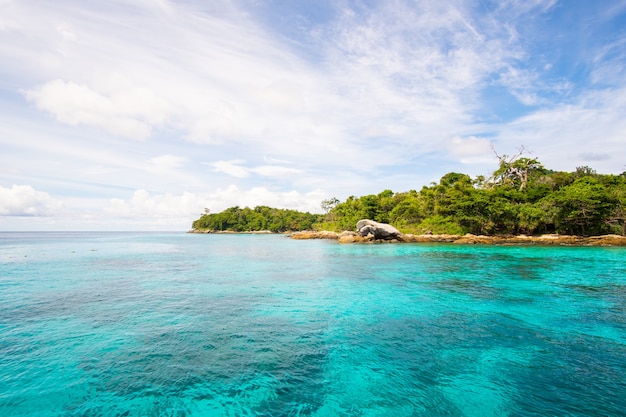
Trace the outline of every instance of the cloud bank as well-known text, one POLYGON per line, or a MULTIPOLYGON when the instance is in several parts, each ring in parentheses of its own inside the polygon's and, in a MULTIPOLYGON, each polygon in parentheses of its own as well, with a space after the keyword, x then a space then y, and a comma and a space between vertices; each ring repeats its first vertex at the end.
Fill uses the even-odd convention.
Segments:
MULTIPOLYGON (((452 171, 487 175, 498 164, 491 149, 510 154, 523 145, 550 168, 568 170, 587 164, 601 172, 623 172, 626 82, 620 76, 626 69, 626 34, 622 31, 626 10, 621 2, 567 4, 555 0, 453 1, 321 2, 314 13, 299 3, 251 2, 246 0, 85 2, 77 0, 41 2, 5 0, 0 18, 0 81, 0 187, 23 184, 37 204, 3 203, 0 215, 61 216, 99 221, 157 219, 160 225, 188 223, 208 205, 213 211, 233 205, 269 205, 316 210, 322 198, 416 189, 452 171)), ((5 187, 14 199, 19 192, 5 187)))
POLYGON ((58 213, 62 208, 62 203, 44 192, 38 191, 27 185, 14 185, 10 188, 0 187, 0 216, 52 216, 58 213))

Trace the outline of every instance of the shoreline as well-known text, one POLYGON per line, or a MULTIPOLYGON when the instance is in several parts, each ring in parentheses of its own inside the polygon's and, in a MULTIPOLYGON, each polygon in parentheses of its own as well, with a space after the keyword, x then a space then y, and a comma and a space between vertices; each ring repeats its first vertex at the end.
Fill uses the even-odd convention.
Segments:
POLYGON ((536 236, 519 235, 513 236, 491 236, 467 234, 466 235, 428 234, 420 235, 402 234, 396 238, 388 240, 360 236, 356 233, 345 231, 341 233, 326 231, 304 231, 292 233, 290 237, 297 240, 316 239, 325 239, 336 240, 340 243, 440 243, 494 245, 534 245, 557 246, 626 246, 626 236, 616 235, 584 236, 547 234, 536 236))
POLYGON ((205 230, 191 229, 185 233, 194 234, 231 234, 235 235, 240 234, 249 234, 262 235, 277 234, 277 235, 293 233, 294 232, 283 232, 285 233, 277 232, 273 232, 268 230, 254 231, 245 231, 241 232, 233 231, 225 231, 205 230))
POLYGON ((626 246, 626 236, 612 234, 595 236, 586 236, 547 234, 533 236, 524 235, 506 236, 493 236, 468 234, 462 235, 436 234, 424 234, 420 235, 408 234, 401 234, 396 238, 387 240, 383 239, 374 239, 370 236, 363 237, 352 231, 345 231, 340 233, 329 231, 301 231, 293 232, 251 231, 238 232, 234 231, 217 231, 192 229, 186 232, 192 234, 216 234, 235 235, 239 234, 260 235, 283 235, 295 240, 304 240, 317 239, 334 240, 344 244, 352 243, 367 244, 394 243, 442 243, 465 244, 498 245, 514 245, 575 246, 626 246))

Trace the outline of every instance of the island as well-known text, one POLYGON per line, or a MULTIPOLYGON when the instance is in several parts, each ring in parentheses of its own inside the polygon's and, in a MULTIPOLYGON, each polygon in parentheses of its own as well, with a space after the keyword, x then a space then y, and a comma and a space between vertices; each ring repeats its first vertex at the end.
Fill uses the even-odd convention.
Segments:
POLYGON ((295 239, 312 238, 329 238, 344 242, 444 242, 465 243, 623 245, 626 234, 626 172, 619 174, 601 174, 589 167, 579 167, 573 172, 547 170, 537 159, 527 158, 519 154, 512 157, 499 156, 500 165, 489 177, 479 176, 472 178, 466 174, 452 172, 444 175, 439 182, 424 186, 418 191, 396 192, 385 190, 379 193, 359 197, 351 196, 344 201, 333 198, 321 201, 322 214, 315 214, 261 206, 253 208, 232 207, 218 213, 206 213, 192 223, 192 233, 250 232, 285 233, 295 239), (392 237, 369 237, 360 233, 359 222, 364 220, 389 225, 399 232, 392 237))

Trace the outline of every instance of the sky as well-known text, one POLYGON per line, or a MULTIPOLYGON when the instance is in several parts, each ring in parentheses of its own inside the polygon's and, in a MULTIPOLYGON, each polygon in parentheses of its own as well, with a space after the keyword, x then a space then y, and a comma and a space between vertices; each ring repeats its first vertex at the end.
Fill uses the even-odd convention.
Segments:
POLYGON ((497 154, 515 155, 522 148, 549 169, 571 171, 586 165, 603 174, 626 172, 626 0, 109 0, 0 0, 0 230, 186 230, 207 209, 214 213, 233 206, 271 206, 319 213, 324 199, 421 189, 450 172, 489 176, 498 166, 497 154))

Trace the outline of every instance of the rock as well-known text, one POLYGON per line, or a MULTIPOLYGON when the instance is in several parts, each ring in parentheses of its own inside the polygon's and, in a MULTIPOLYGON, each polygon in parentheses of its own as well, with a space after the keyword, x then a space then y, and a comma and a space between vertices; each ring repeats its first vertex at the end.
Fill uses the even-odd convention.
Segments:
POLYGON ((358 234, 363 237, 367 236, 371 236, 370 235, 374 237, 376 236, 376 227, 375 227, 371 225, 366 225, 358 229, 358 234))
POLYGON ((401 241, 409 243, 449 243, 454 242, 462 236, 455 235, 441 234, 425 234, 419 235, 409 234, 405 234, 400 237, 401 241))
POLYGON ((618 235, 605 235, 601 236, 590 237, 588 240, 588 244, 592 246, 626 246, 626 237, 618 235))
POLYGON ((364 219, 357 222, 356 226, 358 235, 362 237, 367 237, 368 235, 372 235, 374 239, 390 240, 399 238, 402 234, 394 227, 388 224, 376 222, 368 219, 364 219))
MULTIPOLYGON (((626 236, 611 235, 584 237, 567 235, 549 234, 537 236, 518 235, 514 236, 490 236, 467 234, 462 236, 442 234, 425 234, 421 235, 403 234, 390 225, 369 220, 362 220, 357 223, 358 233, 351 231, 345 231, 340 234, 335 232, 327 231, 308 231, 294 232, 289 236, 293 239, 325 239, 336 240, 340 243, 392 243, 396 242, 417 243, 432 243, 441 242, 463 244, 501 245, 535 245, 558 246, 626 246, 626 236)), ((216 233, 211 231, 189 231, 189 233, 216 233)))
POLYGON ((359 236, 354 232, 348 231, 344 231, 339 235, 338 240, 339 243, 353 243, 356 241, 356 237, 359 236))
POLYGON ((302 231, 293 233, 290 237, 297 240, 316 239, 338 239, 339 235, 335 232, 327 231, 302 231))
POLYGON ((355 243, 372 243, 376 242, 376 240, 373 234, 369 234, 365 236, 361 236, 357 234, 355 237, 355 243))
POLYGON ((495 241, 494 237, 481 235, 474 235, 469 233, 465 235, 454 241, 454 243, 459 244, 494 244, 495 241))

